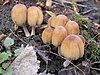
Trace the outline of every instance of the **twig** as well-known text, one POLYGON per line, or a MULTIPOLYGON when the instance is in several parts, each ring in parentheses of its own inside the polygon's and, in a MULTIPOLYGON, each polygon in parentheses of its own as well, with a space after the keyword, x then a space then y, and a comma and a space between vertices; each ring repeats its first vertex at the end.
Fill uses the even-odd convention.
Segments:
POLYGON ((17 36, 13 31, 13 30, 10 29, 11 33, 21 41, 27 45, 27 42, 26 42, 22 39, 17 36))
POLYGON ((91 69, 100 71, 100 69, 98 68, 89 67, 91 68, 91 69))
POLYGON ((91 40, 87 41, 86 41, 87 43, 86 48, 88 46, 91 41, 95 39, 99 34, 100 36, 99 32, 98 34, 94 36, 91 40))
POLYGON ((100 61, 97 61, 90 64, 93 64, 91 65, 95 64, 100 63, 100 61))
POLYGON ((77 75, 76 69, 74 68, 75 75, 77 75))

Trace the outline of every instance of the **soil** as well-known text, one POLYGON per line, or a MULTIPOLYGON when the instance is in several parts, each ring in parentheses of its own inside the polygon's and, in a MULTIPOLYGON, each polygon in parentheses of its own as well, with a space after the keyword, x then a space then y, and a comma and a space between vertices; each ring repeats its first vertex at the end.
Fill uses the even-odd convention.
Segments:
MULTIPOLYGON (((40 28, 42 27, 40 26, 38 27, 36 27, 36 35, 31 37, 25 37, 22 27, 19 27, 17 31, 13 33, 12 34, 11 30, 13 31, 14 24, 12 20, 11 19, 11 11, 12 7, 17 3, 12 3, 8 4, 4 5, 5 6, 0 5, 0 34, 2 34, 2 33, 12 38, 13 40, 14 38, 15 43, 12 47, 11 45, 11 49, 12 53, 15 49, 19 48, 23 43, 24 47, 27 43, 28 44, 36 46, 37 49, 38 47, 38 49, 43 51, 44 50, 51 51, 55 53, 57 53, 57 48, 52 45, 47 45, 43 44, 42 40, 41 39, 41 32, 44 30, 40 28), (17 35, 14 35, 15 34, 17 35)), ((39 73, 44 71, 46 68, 46 63, 47 65, 47 72, 48 72, 55 75, 68 75, 66 74, 70 75, 74 75, 73 71, 73 68, 69 73, 69 70, 67 74, 63 72, 64 73, 58 73, 60 70, 64 68, 63 65, 63 63, 65 60, 58 56, 54 55, 51 53, 46 53, 46 57, 52 60, 53 61, 49 61, 48 64, 43 60, 41 56, 38 55, 40 54, 37 54, 39 58, 38 58, 41 62, 41 66, 40 66, 41 68, 39 69, 39 73), (73 74, 71 74, 72 72, 73 74)), ((79 7, 78 12, 84 16, 88 17, 88 18, 94 22, 99 23, 100 25, 100 4, 95 2, 94 0, 89 0, 85 2, 81 2, 78 4, 81 4, 85 6, 88 6, 86 7, 79 7)), ((61 11, 65 9, 62 6, 54 4, 54 6, 56 5, 55 9, 52 11, 56 11, 57 12, 57 14, 61 13, 64 14, 68 14, 69 18, 71 19, 73 17, 72 13, 71 15, 65 12, 63 12, 61 11), (59 10, 57 11, 55 10, 59 10)), ((36 1, 30 0, 25 0, 21 3, 23 3, 28 7, 32 5, 36 5, 36 1)), ((96 35, 98 32, 99 34, 100 28, 97 29, 97 33, 95 30, 94 32, 94 27, 91 26, 90 29, 89 33, 93 32, 93 35, 96 35)), ((77 65, 83 61, 84 60, 86 59, 82 58, 76 61, 71 61, 73 62, 77 65)), ((6 48, 3 47, 3 41, 1 41, 0 44, 0 51, 2 51, 6 48)), ((96 75, 92 73, 95 71, 91 71, 88 75, 96 75)), ((49 17, 48 16, 44 15, 46 21, 48 18, 49 17)), ((99 40, 100 36, 97 40, 98 40, 97 43, 100 44, 100 38, 99 40)), ((46 25, 46 22, 44 21, 43 25, 41 26, 45 25, 46 25)), ((99 71, 98 75, 100 74, 100 73, 99 71)), ((79 74, 83 75, 80 73, 79 73, 79 74)), ((88 61, 87 63, 89 63, 88 61)), ((67 9, 66 10, 67 12, 67 9)), ((100 69, 100 66, 99 67, 100 69)))

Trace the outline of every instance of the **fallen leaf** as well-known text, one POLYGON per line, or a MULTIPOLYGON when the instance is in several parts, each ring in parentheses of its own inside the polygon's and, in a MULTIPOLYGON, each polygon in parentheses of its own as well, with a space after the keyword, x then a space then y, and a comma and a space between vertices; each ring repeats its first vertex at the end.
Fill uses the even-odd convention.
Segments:
POLYGON ((46 5, 47 7, 51 7, 53 2, 52 0, 46 0, 46 5))
POLYGON ((13 45, 14 44, 14 40, 9 37, 7 37, 4 41, 4 45, 5 47, 9 47, 13 45))
POLYGON ((56 14, 51 11, 46 11, 47 14, 51 16, 56 16, 56 14))

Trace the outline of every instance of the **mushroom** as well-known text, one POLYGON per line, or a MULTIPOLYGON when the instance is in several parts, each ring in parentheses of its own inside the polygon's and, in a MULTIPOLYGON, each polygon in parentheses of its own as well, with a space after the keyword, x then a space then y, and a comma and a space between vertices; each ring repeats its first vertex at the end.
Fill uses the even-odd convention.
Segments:
POLYGON ((43 43, 48 44, 46 43, 51 43, 52 39, 53 27, 52 29, 49 25, 49 27, 45 28, 43 32, 42 33, 42 39, 43 43))
POLYGON ((80 37, 84 44, 85 46, 85 38, 81 35, 77 35, 80 37))
POLYGON ((56 16, 53 16, 49 18, 48 21, 48 26, 55 27, 56 20, 56 16))
POLYGON ((28 23, 31 27, 32 26, 31 36, 34 35, 35 35, 35 27, 36 25, 40 25, 43 21, 43 14, 41 10, 37 7, 36 6, 32 6, 28 8, 28 23))
POLYGON ((62 26, 58 26, 54 29, 52 37, 52 44, 57 47, 61 45, 62 42, 67 35, 67 33, 66 29, 62 26))
POLYGON ((59 16, 54 16, 49 18, 48 22, 48 26, 49 25, 55 28, 55 27, 60 26, 65 26, 68 20, 68 18, 64 15, 57 15, 59 16))
POLYGON ((15 24, 14 28, 15 28, 16 31, 16 28, 15 27, 22 26, 26 36, 28 36, 26 37, 30 36, 30 34, 27 29, 25 25, 26 21, 27 8, 26 7, 24 4, 17 4, 12 8, 11 15, 12 19, 15 24))
POLYGON ((80 31, 79 29, 79 25, 74 21, 69 20, 65 26, 66 29, 68 33, 68 36, 70 34, 74 34, 78 35, 80 31))
POLYGON ((80 37, 76 35, 70 34, 72 35, 68 35, 63 41, 61 45, 61 47, 60 51, 59 51, 61 55, 62 55, 68 59, 72 60, 76 60, 84 55, 84 44, 80 37))

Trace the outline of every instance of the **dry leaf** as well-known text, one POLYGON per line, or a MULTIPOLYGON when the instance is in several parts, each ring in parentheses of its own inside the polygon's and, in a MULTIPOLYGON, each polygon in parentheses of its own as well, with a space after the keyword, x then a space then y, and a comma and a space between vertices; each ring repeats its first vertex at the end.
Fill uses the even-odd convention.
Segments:
POLYGON ((46 5, 47 7, 51 7, 51 6, 53 2, 52 0, 46 0, 46 5))
POLYGON ((54 16, 56 16, 56 14, 51 11, 46 11, 47 14, 53 17, 54 16))

